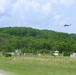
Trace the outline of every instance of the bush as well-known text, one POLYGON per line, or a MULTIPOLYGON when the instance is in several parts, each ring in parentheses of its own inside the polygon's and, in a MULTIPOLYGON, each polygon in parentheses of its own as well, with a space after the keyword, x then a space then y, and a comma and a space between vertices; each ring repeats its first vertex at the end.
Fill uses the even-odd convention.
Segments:
POLYGON ((8 53, 4 53, 2 54, 6 57, 11 57, 12 55, 8 53))
POLYGON ((64 56, 70 56, 70 52, 64 52, 64 56))

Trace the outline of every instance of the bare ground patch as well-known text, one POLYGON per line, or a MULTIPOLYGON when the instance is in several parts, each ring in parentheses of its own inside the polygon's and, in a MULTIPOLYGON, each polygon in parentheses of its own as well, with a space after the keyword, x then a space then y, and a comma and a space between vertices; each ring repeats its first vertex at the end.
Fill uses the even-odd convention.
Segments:
POLYGON ((1 70, 0 71, 0 75, 17 75, 12 73, 10 72, 8 72, 1 70))

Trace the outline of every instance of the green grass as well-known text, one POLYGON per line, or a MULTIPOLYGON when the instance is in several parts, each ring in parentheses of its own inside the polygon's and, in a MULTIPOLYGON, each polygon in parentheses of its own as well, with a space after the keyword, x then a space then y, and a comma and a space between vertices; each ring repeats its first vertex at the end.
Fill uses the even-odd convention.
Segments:
POLYGON ((36 57, 38 56, 30 57, 24 57, 20 56, 22 57, 9 57, 11 58, 4 57, 0 57, 0 69, 3 70, 10 72, 12 72, 18 75, 76 75, 76 59, 74 59, 67 57, 36 57))

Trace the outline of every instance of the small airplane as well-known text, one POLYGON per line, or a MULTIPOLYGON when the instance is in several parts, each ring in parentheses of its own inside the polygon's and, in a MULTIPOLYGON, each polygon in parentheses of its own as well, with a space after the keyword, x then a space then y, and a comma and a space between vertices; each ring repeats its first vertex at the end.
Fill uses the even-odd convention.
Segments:
POLYGON ((63 26, 67 27, 65 26, 71 26, 71 23, 70 25, 66 24, 63 26))

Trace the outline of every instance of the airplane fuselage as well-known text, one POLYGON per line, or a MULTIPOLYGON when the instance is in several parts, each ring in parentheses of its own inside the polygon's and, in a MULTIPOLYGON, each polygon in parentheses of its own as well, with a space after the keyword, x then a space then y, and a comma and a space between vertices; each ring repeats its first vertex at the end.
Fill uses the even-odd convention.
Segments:
POLYGON ((71 26, 71 23, 70 25, 66 24, 63 26, 71 26))

